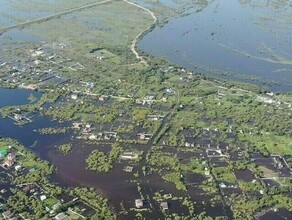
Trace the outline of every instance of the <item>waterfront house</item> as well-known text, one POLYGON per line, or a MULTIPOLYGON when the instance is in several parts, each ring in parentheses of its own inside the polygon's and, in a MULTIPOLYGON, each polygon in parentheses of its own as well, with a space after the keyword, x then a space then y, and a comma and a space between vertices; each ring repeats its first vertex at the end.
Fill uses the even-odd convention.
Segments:
POLYGON ((136 153, 130 152, 126 152, 122 154, 121 157, 123 159, 137 159, 138 158, 138 154, 136 153))
POLYGON ((164 210, 168 210, 169 208, 168 203, 166 202, 161 202, 160 207, 164 210))
POLYGON ((136 208, 142 208, 143 207, 143 203, 142 199, 137 199, 136 198, 135 203, 136 208))
POLYGON ((187 137, 186 139, 185 146, 188 147, 194 147, 195 145, 195 139, 191 137, 187 137))

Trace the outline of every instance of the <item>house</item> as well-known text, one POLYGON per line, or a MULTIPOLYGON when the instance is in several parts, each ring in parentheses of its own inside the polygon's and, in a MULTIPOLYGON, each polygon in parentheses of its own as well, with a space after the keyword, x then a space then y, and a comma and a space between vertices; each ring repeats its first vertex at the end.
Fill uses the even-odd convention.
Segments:
POLYGON ((21 165, 16 165, 15 167, 15 171, 19 171, 21 169, 21 165))
POLYGON ((135 199, 135 204, 136 208, 142 208, 143 207, 143 203, 142 199, 135 199))
POLYGON ((135 102, 137 104, 142 104, 144 102, 140 99, 136 99, 135 102))
POLYGON ((97 136, 98 135, 92 134, 87 138, 90 140, 97 140, 98 139, 97 136))
POLYGON ((105 99, 106 97, 102 95, 99 97, 99 101, 105 101, 105 99))
POLYGON ((7 159, 9 160, 13 160, 11 161, 15 160, 16 156, 15 153, 12 152, 8 154, 7 159))
POLYGON ((78 97, 77 94, 72 94, 71 97, 72 98, 70 99, 77 100, 78 97))
POLYGON ((13 160, 6 160, 3 165, 5 167, 6 166, 8 168, 12 166, 13 166, 14 162, 13 160))
POLYGON ((65 213, 61 212, 63 213, 58 213, 60 214, 56 215, 54 219, 57 220, 62 220, 67 218, 68 217, 65 213))
POLYGON ((78 129, 82 128, 82 123, 76 122, 73 123, 73 128, 78 129))
POLYGON ((221 182, 219 185, 220 188, 226 188, 227 187, 225 183, 221 182))
POLYGON ((185 147, 194 147, 195 145, 195 139, 191 137, 188 137, 186 138, 185 147))
POLYGON ((161 202, 160 207, 164 210, 168 210, 169 208, 168 203, 166 202, 161 202))
POLYGON ((3 218, 8 220, 9 219, 13 218, 14 214, 9 210, 2 213, 3 218))
POLYGON ((138 154, 137 153, 129 152, 124 152, 121 156, 122 159, 137 159, 138 158, 138 154))
POLYGON ((46 195, 41 195, 40 198, 41 201, 43 201, 47 199, 46 195))
POLYGON ((144 140, 149 140, 152 136, 152 134, 138 133, 140 134, 136 134, 139 136, 139 139, 144 140))
POLYGON ((21 120, 22 120, 22 115, 20 114, 14 114, 14 119, 18 121, 21 120))
POLYGON ((208 176, 210 175, 210 171, 206 166, 205 171, 205 175, 208 176))
POLYGON ((88 128, 92 128, 92 124, 90 123, 88 123, 88 125, 87 123, 85 127, 88 128))

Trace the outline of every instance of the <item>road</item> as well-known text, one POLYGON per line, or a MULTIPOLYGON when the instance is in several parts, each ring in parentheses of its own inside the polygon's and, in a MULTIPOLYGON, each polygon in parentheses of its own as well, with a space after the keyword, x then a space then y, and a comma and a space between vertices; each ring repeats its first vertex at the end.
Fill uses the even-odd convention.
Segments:
POLYGON ((153 19, 153 23, 144 30, 139 33, 134 39, 132 42, 131 46, 131 50, 132 52, 139 61, 140 59, 140 63, 145 65, 149 65, 148 64, 142 56, 140 56, 136 49, 136 46, 139 39, 155 25, 157 21, 157 19, 154 13, 150 10, 144 7, 134 3, 127 0, 125 0, 123 1, 129 4, 137 7, 149 13, 153 19))
POLYGON ((0 28, 0 35, 12 29, 17 28, 22 28, 29 25, 36 23, 38 23, 53 19, 68 14, 78 11, 94 7, 99 5, 108 3, 112 1, 113 0, 107 0, 103 1, 94 3, 71 9, 55 14, 40 18, 39 18, 32 20, 28 20, 28 21, 12 25, 0 28))

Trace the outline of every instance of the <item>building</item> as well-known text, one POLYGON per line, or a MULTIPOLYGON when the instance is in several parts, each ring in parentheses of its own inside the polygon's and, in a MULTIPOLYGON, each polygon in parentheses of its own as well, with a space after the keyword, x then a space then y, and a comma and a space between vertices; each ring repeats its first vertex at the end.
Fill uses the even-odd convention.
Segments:
POLYGON ((137 199, 136 198, 135 203, 136 208, 142 208, 143 206, 143 201, 141 199, 137 199))
POLYGON ((166 202, 161 202, 160 207, 164 210, 168 210, 169 208, 168 203, 166 202))
POLYGON ((102 95, 102 96, 99 97, 99 101, 105 101, 106 97, 102 95))
POLYGON ((15 153, 12 152, 8 154, 7 159, 10 160, 15 160, 16 156, 15 153))
POLYGON ((15 167, 15 171, 19 171, 21 169, 21 165, 16 165, 15 167))
POLYGON ((78 97, 77 94, 72 94, 71 97, 72 98, 70 99, 77 100, 78 97))
POLYGON ((47 199, 46 195, 41 195, 40 198, 41 201, 43 201, 47 199))
POLYGON ((122 154, 121 157, 123 159, 137 159, 138 158, 138 154, 131 152, 126 152, 122 154))
POLYGON ((9 210, 2 213, 3 218, 8 220, 9 219, 13 218, 14 214, 9 210))
POLYGON ((58 213, 60 214, 56 215, 54 219, 57 220, 63 220, 67 218, 68 217, 65 213, 61 212, 63 213, 58 213))
POLYGON ((9 167, 13 166, 14 162, 13 160, 6 160, 3 165, 5 167, 9 168, 9 167))

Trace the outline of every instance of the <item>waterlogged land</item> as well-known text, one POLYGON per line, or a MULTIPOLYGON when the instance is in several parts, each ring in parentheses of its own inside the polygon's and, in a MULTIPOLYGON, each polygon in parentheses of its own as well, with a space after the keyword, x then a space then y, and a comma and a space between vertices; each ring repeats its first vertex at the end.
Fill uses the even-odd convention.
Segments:
MULTIPOLYGON (((136 40, 151 28, 155 21, 158 26, 169 16, 179 16, 190 10, 201 10, 208 6, 208 2, 198 1, 182 4, 172 1, 150 2, 137 2, 141 7, 126 1, 111 1, 111 2, 24 26, 21 30, 9 30, 1 35, 0 82, 2 87, 36 89, 41 93, 30 90, 0 90, 0 135, 14 139, 25 146, 27 150, 13 140, 1 139, 2 164, 7 163, 1 171, 1 188, 11 189, 8 194, 0 192, 5 211, 9 210, 16 216, 22 215, 32 219, 45 219, 59 215, 74 219, 157 219, 265 219, 281 215, 288 217, 291 210, 291 168, 292 158, 291 125, 292 97, 290 93, 274 94, 256 86, 207 78, 193 71, 169 63, 164 59, 143 54, 135 47, 136 40), (8 153, 15 153, 17 148, 29 153, 31 159, 25 160, 17 154, 15 158, 8 157, 8 153), (49 172, 41 173, 42 165, 50 167, 49 172)), ((84 5, 77 1, 58 1, 34 1, 40 4, 31 11, 31 5, 16 1, 5 4, 25 13, 45 11, 51 15, 84 5)), ((42 16, 28 17, 22 16, 19 23, 42 16)), ((14 17, 11 23, 18 23, 14 17)))
POLYGON ((210 76, 252 83, 260 85, 264 85, 275 91, 291 91, 291 82, 292 78, 291 71, 291 56, 289 52, 291 49, 291 3, 288 1, 273 1, 268 3, 265 1, 233 1, 229 3, 222 1, 198 1, 195 3, 202 2, 201 8, 174 1, 160 1, 168 7, 170 12, 172 8, 181 8, 184 16, 176 17, 172 17, 167 24, 162 27, 157 27, 149 34, 143 38, 139 44, 139 48, 145 52, 161 56, 165 56, 172 61, 190 69, 204 73, 210 76))

